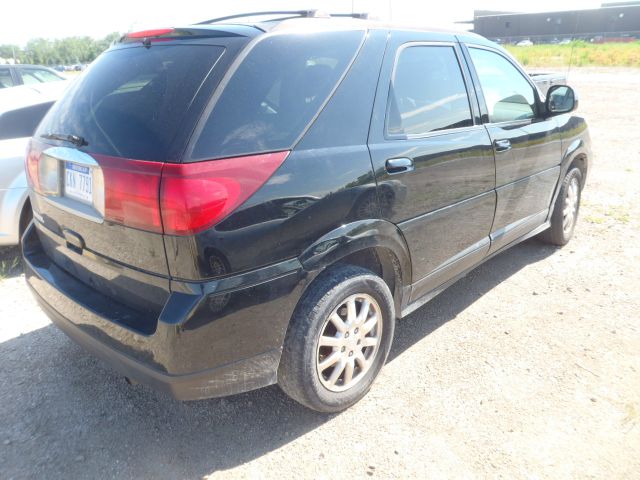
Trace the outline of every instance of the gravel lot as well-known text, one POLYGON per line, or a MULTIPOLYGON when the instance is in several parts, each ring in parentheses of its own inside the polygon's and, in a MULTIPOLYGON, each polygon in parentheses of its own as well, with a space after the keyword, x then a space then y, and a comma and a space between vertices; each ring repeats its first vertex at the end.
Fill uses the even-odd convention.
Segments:
MULTIPOLYGON (((30 296, 17 266, 0 281, 0 478, 335 478, 340 477, 419 478, 640 478, 640 121, 640 69, 575 69, 568 78, 581 95, 581 111, 590 121, 595 156, 574 241, 561 250, 530 240, 487 262, 399 325, 390 360, 367 398, 343 414, 326 416, 303 409, 274 387, 225 399, 180 403, 142 386, 128 386, 121 377, 83 351, 49 323, 30 296)), ((0 250, 0 261, 10 262, 16 250, 0 250)))

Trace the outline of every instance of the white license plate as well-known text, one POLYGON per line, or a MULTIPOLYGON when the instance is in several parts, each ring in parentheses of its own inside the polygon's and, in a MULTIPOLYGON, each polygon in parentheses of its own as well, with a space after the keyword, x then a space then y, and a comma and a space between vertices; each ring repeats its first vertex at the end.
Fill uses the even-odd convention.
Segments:
POLYGON ((90 168, 69 162, 65 162, 65 185, 64 192, 65 196, 85 203, 92 204, 93 198, 93 191, 92 173, 90 168))

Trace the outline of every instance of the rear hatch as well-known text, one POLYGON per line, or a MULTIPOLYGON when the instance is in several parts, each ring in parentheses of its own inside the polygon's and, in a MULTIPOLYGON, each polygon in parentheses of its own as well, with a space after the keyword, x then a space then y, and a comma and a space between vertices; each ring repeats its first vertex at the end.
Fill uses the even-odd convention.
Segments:
POLYGON ((77 281, 99 293, 106 300, 121 304, 151 320, 131 326, 145 333, 153 333, 153 320, 157 318, 169 295, 169 275, 163 241, 159 199, 161 174, 166 165, 178 162, 196 123, 213 91, 235 56, 257 31, 248 27, 231 27, 229 31, 209 29, 163 30, 130 35, 119 44, 101 55, 74 83, 66 94, 49 112, 36 131, 26 160, 36 227, 43 251, 53 263, 77 281))

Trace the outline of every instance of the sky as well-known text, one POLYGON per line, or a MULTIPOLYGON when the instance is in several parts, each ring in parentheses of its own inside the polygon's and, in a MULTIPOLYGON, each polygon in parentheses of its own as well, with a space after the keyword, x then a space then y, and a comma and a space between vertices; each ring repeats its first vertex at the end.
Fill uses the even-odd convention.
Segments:
POLYGON ((7 8, 3 8, 3 19, 0 31, 0 44, 12 43, 22 46, 30 39, 38 37, 51 38, 60 38, 68 36, 88 36, 100 38, 114 31, 122 33, 149 28, 179 26, 234 13, 270 10, 284 10, 317 9, 332 13, 351 12, 352 8, 357 12, 367 11, 380 19, 423 24, 434 27, 463 29, 461 25, 455 26, 454 22, 473 19, 473 9, 481 9, 528 12, 596 8, 600 6, 601 1, 583 0, 473 0, 455 0, 432 2, 425 0, 296 0, 232 0, 228 2, 193 0, 110 0, 106 1, 86 0, 5 0, 7 8))

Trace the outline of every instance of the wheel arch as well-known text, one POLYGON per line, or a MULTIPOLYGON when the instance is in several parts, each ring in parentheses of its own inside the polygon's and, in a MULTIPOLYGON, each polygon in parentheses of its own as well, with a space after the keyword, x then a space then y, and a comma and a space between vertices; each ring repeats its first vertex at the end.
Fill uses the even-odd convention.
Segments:
POLYGON ((304 269, 317 275, 334 265, 343 264, 349 264, 364 267, 379 275, 390 288, 394 301, 395 312, 398 317, 404 305, 411 279, 411 264, 409 251, 403 236, 397 227, 388 221, 380 220, 362 220, 342 226, 326 234, 311 245, 300 255, 299 259, 304 269))

